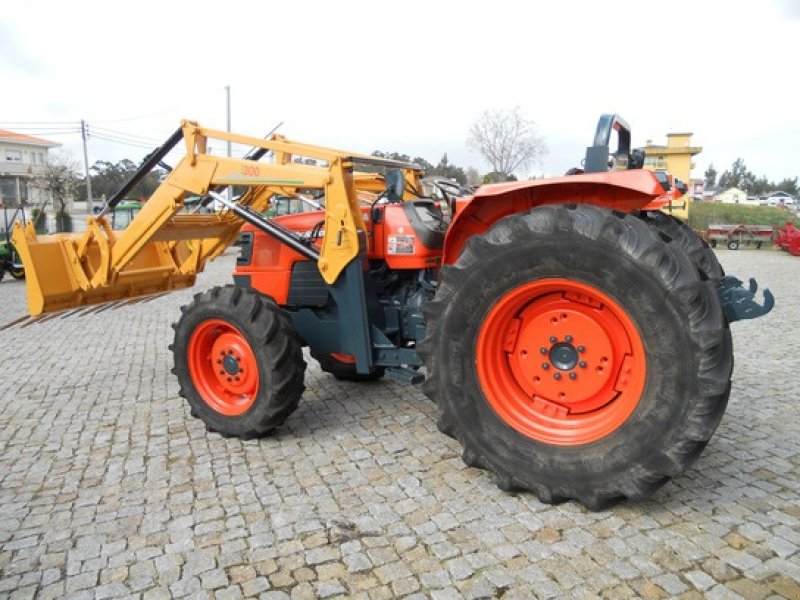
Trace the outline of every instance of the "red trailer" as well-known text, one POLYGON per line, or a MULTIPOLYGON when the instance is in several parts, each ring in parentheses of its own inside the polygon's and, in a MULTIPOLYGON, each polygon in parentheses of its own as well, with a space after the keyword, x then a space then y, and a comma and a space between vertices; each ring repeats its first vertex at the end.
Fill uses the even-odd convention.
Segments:
POLYGON ((731 250, 736 250, 743 244, 747 245, 754 244, 756 248, 760 248, 764 242, 771 242, 773 234, 773 227, 766 225, 752 225, 740 223, 741 224, 709 224, 708 229, 707 237, 712 247, 716 247, 718 243, 722 242, 731 250))

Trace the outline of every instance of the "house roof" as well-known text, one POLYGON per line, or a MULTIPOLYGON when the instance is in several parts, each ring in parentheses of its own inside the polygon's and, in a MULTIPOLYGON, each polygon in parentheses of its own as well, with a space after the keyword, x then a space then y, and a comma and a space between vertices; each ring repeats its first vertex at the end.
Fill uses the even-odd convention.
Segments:
POLYGON ((14 142, 17 143, 44 146, 49 148, 52 147, 56 147, 61 145, 59 143, 43 139, 6 130, 0 129, 0 141, 14 142))
POLYGON ((729 188, 728 188, 723 191, 718 191, 717 190, 716 195, 726 194, 732 192, 746 195, 744 191, 739 188, 735 187, 731 187, 729 188))

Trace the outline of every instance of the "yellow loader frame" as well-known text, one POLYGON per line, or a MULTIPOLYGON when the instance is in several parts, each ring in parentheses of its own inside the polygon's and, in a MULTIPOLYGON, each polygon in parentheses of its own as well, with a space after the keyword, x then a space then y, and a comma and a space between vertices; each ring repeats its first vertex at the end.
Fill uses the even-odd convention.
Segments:
MULTIPOLYGON (((262 139, 202 127, 193 121, 183 120, 180 127, 187 153, 164 180, 124 231, 114 232, 104 214, 88 217, 86 231, 81 234, 37 235, 31 223, 24 228, 17 222, 13 234, 13 241, 25 267, 29 315, 34 316, 44 313, 155 294, 191 287, 206 261, 217 257, 237 238, 243 219, 228 208, 212 214, 182 214, 186 195, 206 195, 223 186, 244 186, 249 189, 236 201, 237 205, 255 213, 265 213, 274 194, 292 195, 303 189, 323 190, 325 198, 325 232, 317 264, 326 283, 333 284, 348 263, 359 254, 359 232, 365 230, 356 190, 379 192, 387 187, 382 174, 354 173, 353 163, 362 162, 401 170, 410 190, 421 190, 419 179, 421 171, 415 166, 365 155, 290 141, 278 134, 262 139), (213 156, 207 152, 209 139, 228 141, 272 152, 273 162, 213 156), (315 166, 293 162, 295 157, 313 158, 325 166, 315 166)), ((404 199, 411 197, 411 192, 404 192, 404 199)))

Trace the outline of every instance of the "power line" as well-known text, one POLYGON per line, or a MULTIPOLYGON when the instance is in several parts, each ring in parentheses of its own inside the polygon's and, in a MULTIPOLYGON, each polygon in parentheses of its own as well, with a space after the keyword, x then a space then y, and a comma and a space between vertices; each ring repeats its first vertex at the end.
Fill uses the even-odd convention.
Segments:
POLYGON ((152 149, 153 145, 117 137, 103 134, 93 133, 90 132, 89 137, 92 138, 110 142, 145 149, 152 149))
POLYGON ((158 141, 154 138, 143 136, 136 134, 132 134, 112 129, 105 128, 96 126, 92 126, 92 131, 98 131, 105 134, 117 136, 117 137, 130 138, 134 140, 140 140, 146 142, 158 143, 158 141))
POLYGON ((44 125, 48 126, 57 125, 66 125, 64 124, 74 125, 78 123, 78 121, 1 121, 0 125, 44 125))
POLYGON ((28 132, 24 132, 16 131, 12 132, 20 135, 39 136, 71 135, 75 134, 80 133, 80 129, 73 129, 75 130, 61 131, 46 131, 28 132))
POLYGON ((77 128, 79 126, 76 124, 67 125, 39 126, 23 126, 7 125, 0 122, 0 126, 6 127, 11 126, 18 130, 30 131, 43 130, 69 130, 77 128))
POLYGON ((142 115, 121 118, 115 119, 110 119, 94 121, 97 123, 111 123, 129 121, 137 120, 165 114, 169 112, 175 111, 179 109, 179 106, 175 106, 167 109, 142 115))

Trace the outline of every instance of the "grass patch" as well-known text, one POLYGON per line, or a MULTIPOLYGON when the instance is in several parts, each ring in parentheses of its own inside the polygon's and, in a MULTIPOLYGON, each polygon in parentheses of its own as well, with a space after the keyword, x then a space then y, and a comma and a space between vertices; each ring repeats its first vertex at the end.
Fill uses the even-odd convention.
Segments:
POLYGON ((690 205, 689 214, 689 224, 693 229, 702 231, 708 228, 709 223, 720 224, 740 224, 778 226, 782 227, 787 221, 793 222, 795 226, 800 226, 800 220, 794 211, 775 207, 757 206, 746 206, 734 204, 724 204, 702 203, 697 202, 690 205))

